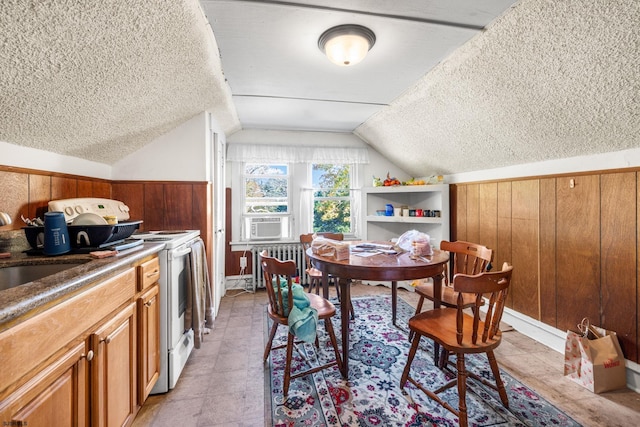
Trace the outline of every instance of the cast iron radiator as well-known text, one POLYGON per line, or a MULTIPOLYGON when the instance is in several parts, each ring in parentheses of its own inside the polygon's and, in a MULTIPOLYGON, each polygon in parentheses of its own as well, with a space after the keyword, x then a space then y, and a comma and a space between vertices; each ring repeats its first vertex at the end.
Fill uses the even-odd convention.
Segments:
POLYGON ((305 284, 309 282, 306 272, 306 262, 304 252, 301 243, 286 243, 282 244, 274 243, 268 244, 253 244, 251 249, 252 257, 253 287, 254 292, 258 288, 265 288, 265 283, 263 273, 259 261, 259 255, 263 250, 267 250, 268 255, 283 260, 294 260, 297 266, 297 272, 301 284, 305 284))

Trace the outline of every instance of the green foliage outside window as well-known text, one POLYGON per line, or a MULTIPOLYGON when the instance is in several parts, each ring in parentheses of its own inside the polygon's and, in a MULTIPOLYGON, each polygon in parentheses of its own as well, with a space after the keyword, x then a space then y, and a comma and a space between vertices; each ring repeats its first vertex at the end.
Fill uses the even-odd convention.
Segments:
POLYGON ((351 224, 350 176, 349 175, 350 170, 349 165, 337 164, 313 164, 312 171, 314 193, 313 228, 314 232, 333 232, 350 233, 352 229, 351 224))
POLYGON ((288 193, 289 181, 287 165, 251 164, 246 164, 244 173, 245 177, 244 181, 245 185, 245 212, 257 214, 278 213, 287 213, 289 200, 288 193))

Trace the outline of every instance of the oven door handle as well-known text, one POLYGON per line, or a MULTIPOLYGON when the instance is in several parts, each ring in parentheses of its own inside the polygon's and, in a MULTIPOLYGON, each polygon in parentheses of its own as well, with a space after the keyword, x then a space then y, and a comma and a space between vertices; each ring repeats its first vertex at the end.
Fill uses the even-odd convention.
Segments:
POLYGON ((177 248, 169 252, 169 258, 172 259, 176 259, 187 255, 192 252, 192 250, 190 246, 183 248, 177 248))

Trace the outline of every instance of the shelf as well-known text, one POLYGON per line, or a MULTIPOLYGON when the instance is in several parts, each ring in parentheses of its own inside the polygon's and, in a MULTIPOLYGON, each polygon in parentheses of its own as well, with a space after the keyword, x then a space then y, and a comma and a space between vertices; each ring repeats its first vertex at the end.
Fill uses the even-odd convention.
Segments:
POLYGON ((367 193, 408 193, 417 192, 415 193, 424 192, 435 192, 448 191, 449 187, 448 184, 435 184, 431 185, 417 185, 393 186, 367 187, 362 190, 367 193))
POLYGON ((449 184, 434 184, 430 185, 371 187, 363 188, 363 235, 365 239, 386 241, 397 237, 409 230, 414 229, 429 235, 433 244, 437 249, 440 241, 449 239, 449 184), (390 216, 375 215, 376 211, 385 209, 389 203, 396 208, 404 205, 410 209, 435 210, 442 212, 440 217, 390 216))
POLYGON ((434 224, 442 224, 442 217, 415 217, 393 216, 386 216, 370 215, 366 217, 366 222, 374 222, 397 223, 420 223, 425 224, 429 223, 434 224))

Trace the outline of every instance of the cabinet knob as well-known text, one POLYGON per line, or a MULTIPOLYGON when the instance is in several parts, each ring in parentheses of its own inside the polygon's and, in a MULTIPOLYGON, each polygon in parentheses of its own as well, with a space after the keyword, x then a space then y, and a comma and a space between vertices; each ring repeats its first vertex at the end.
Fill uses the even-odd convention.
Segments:
POLYGON ((94 354, 93 350, 91 350, 87 353, 86 357, 87 361, 91 361, 93 359, 94 355, 94 354))
POLYGON ((143 304, 147 307, 151 307, 153 304, 154 300, 151 300, 145 303, 143 304))
POLYGON ((105 343, 105 344, 109 344, 111 341, 111 337, 107 337, 103 340, 101 341, 105 343))
POLYGON ((159 274, 159 270, 157 269, 147 274, 147 278, 149 278, 155 276, 159 274))

